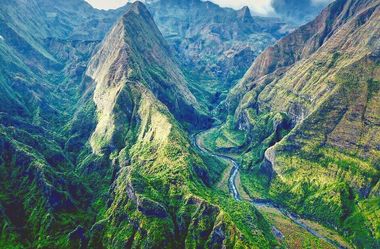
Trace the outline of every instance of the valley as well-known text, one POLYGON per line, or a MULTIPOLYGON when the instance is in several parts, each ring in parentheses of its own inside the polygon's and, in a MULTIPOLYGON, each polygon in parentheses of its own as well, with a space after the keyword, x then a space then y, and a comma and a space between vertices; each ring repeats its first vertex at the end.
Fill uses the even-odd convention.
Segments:
POLYGON ((380 247, 380 0, 351 0, 315 1, 273 0, 268 16, 258 16, 246 6, 236 9, 220 6, 212 1, 190 0, 159 0, 133 1, 118 9, 98 10, 83 0, 52 1, 48 0, 2 0, 0 9, 0 248, 76 249, 161 248, 269 249, 274 248, 342 248, 375 249, 380 247))
POLYGON ((260 199, 249 199, 241 198, 241 194, 238 192, 237 181, 237 177, 239 170, 239 164, 233 157, 217 153, 205 147, 202 137, 207 136, 208 131, 204 131, 191 136, 193 143, 202 153, 206 153, 213 157, 216 157, 223 161, 227 161, 232 167, 229 173, 228 184, 228 188, 230 193, 236 201, 248 202, 255 206, 263 215, 267 216, 272 223, 272 231, 274 235, 282 245, 292 248, 308 247, 315 248, 337 248, 341 249, 346 248, 354 248, 343 240, 339 234, 331 230, 320 225, 314 221, 303 219, 292 213, 270 200, 260 199))

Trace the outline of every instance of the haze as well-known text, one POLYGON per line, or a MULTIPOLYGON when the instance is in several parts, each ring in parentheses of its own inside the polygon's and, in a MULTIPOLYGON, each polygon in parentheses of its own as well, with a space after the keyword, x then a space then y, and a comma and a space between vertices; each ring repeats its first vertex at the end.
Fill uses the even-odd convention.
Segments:
MULTIPOLYGON (((245 6, 249 6, 250 9, 254 12, 258 14, 266 15, 271 13, 273 12, 273 8, 271 6, 271 0, 255 0, 257 1, 251 0, 211 0, 211 2, 213 2, 223 7, 230 7, 235 9, 239 9, 245 6)), ((88 2, 93 6, 96 8, 101 9, 112 9, 120 7, 127 3, 129 1, 127 0, 110 0, 104 1, 106 0, 85 0, 88 2)), ((133 0, 128 0, 131 2, 133 2, 133 0)))

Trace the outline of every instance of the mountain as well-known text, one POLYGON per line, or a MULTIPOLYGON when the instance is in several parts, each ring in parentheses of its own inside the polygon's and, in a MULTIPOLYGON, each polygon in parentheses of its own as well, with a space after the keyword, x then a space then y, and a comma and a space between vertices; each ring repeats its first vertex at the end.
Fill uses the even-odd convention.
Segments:
POLYGON ((262 189, 261 193, 249 191, 251 196, 257 198, 271 198, 300 214, 310 217, 338 230, 360 248, 379 248, 379 221, 378 216, 380 211, 379 178, 379 138, 379 88, 379 66, 380 2, 367 0, 338 0, 330 5, 313 21, 301 27, 264 51, 255 61, 237 86, 233 88, 221 109, 224 115, 226 107, 234 123, 230 127, 239 129, 246 134, 246 141, 241 145, 243 165, 246 169, 243 180, 246 189, 262 189))
MULTIPOLYGON (((96 105, 96 111, 93 115, 96 121, 96 127, 89 139, 88 147, 83 150, 80 157, 88 157, 80 161, 79 167, 90 180, 95 192, 103 193, 93 201, 102 206, 95 223, 89 231, 89 246, 95 248, 109 247, 116 248, 124 247, 163 248, 204 247, 244 245, 250 247, 258 243, 274 243, 268 226, 263 218, 249 205, 238 207, 229 204, 226 198, 207 187, 213 180, 204 160, 192 150, 186 133, 174 117, 185 113, 190 106, 197 107, 196 101, 186 87, 180 72, 171 59, 165 43, 149 12, 141 2, 135 2, 104 40, 102 45, 90 61, 86 75, 92 80, 88 85, 88 91, 93 91, 85 104, 79 108, 78 113, 89 114, 87 106, 96 105), (236 223, 237 216, 230 212, 233 208, 246 212, 250 218, 259 223, 259 227, 248 222, 236 223), (258 237, 244 232, 240 229, 252 229, 258 232, 258 237), (211 199, 208 195, 213 195, 216 200, 211 199), (115 234, 111 239, 107 234, 115 234)), ((83 123, 83 117, 73 123, 74 130, 78 123, 83 123)), ((196 117, 195 113, 187 113, 191 117, 196 117)))
POLYGON ((154 1, 146 3, 159 28, 179 59, 178 60, 188 77, 196 82, 191 87, 202 95, 206 95, 210 92, 215 92, 215 88, 220 88, 219 94, 226 91, 240 79, 256 57, 269 45, 273 44, 275 40, 284 35, 285 31, 281 31, 286 24, 274 18, 255 17, 251 16, 249 8, 245 7, 240 10, 235 10, 228 8, 223 8, 209 1, 194 0, 190 1, 171 0, 167 1, 154 1))
POLYGON ((178 120, 186 122, 195 126, 201 124, 207 127, 207 119, 205 115, 201 116, 201 107, 189 89, 183 74, 173 60, 168 46, 154 22, 150 17, 150 13, 144 7, 128 14, 128 19, 114 27, 95 56, 91 60, 87 72, 87 76, 95 80, 97 84, 94 96, 97 106, 103 106, 103 101, 113 97, 111 95, 104 98, 100 96, 112 92, 116 93, 120 90, 118 84, 109 82, 112 81, 118 82, 121 81, 138 80, 152 91, 159 100, 163 102, 176 117, 178 120), (115 87, 111 92, 108 88, 110 85, 115 87), (146 17, 144 20, 140 20, 140 16, 146 17), (125 36, 125 40, 119 40, 123 38, 120 34, 125 36), (116 68, 122 66, 119 70, 116 68), (136 12, 138 16, 133 14, 136 12))
POLYGON ((0 248, 284 248, 317 247, 379 248, 379 98, 379 0, 338 0, 327 7, 317 18, 284 37, 292 25, 279 19, 253 16, 246 7, 236 11, 198 0, 147 1, 147 7, 140 2, 130 3, 119 9, 107 11, 94 9, 84 0, 53 1, 43 0, 2 0, 0 7, 0 170, 0 248))
POLYGON ((69 1, 53 3, 49 1, 40 1, 4 0, 0 7, 0 60, 2 65, 0 71, 1 104, 0 113, 0 166, 1 170, 0 203, 0 223, 1 231, 0 247, 5 248, 45 248, 65 242, 63 234, 71 227, 91 217, 82 215, 86 209, 84 203, 88 201, 86 186, 74 172, 76 168, 64 149, 67 137, 64 131, 65 124, 69 121, 74 110, 73 104, 80 95, 79 86, 85 70, 87 62, 94 49, 122 12, 118 11, 106 12, 96 10, 83 1, 69 1), (96 31, 84 30, 86 23, 91 26, 98 23, 96 31), (84 16, 81 11, 87 12, 84 16))
POLYGON ((293 0, 274 0, 272 3, 273 8, 277 15, 282 19, 295 24, 303 24, 313 20, 327 4, 333 2, 332 0, 325 0, 320 1, 316 0, 305 0, 301 1, 293 0))
POLYGON ((277 244, 266 219, 248 203, 238 204, 226 194, 213 187, 227 165, 221 161, 195 151, 186 130, 209 126, 210 119, 204 115, 202 107, 188 88, 188 83, 149 12, 140 1, 130 5, 121 17, 119 11, 106 12, 95 10, 82 1, 70 1, 54 4, 44 1, 27 1, 15 0, 1 6, 2 25, 0 46, 2 101, 0 116, 0 181, 0 248, 129 248, 237 247, 256 248, 263 245, 268 248, 277 244), (85 26, 77 25, 88 21, 98 32, 86 32, 85 26), (82 7, 89 11, 89 17, 81 14, 82 7), (54 18, 54 26, 47 17, 46 13, 54 18), (25 15, 18 14, 16 10, 25 11, 25 15))
POLYGON ((5 103, 10 103, 3 106, 2 111, 11 114, 15 111, 24 111, 23 116, 27 116, 26 112, 35 112, 42 105, 53 109, 59 108, 64 104, 59 102, 59 106, 53 106, 56 101, 48 98, 57 96, 61 94, 65 95, 68 88, 65 84, 70 85, 67 81, 80 78, 84 72, 86 62, 90 56, 94 47, 102 40, 105 34, 121 14, 121 10, 109 12, 105 12, 94 9, 84 1, 67 1, 53 4, 49 1, 37 0, 26 1, 16 0, 7 0, 2 2, 0 9, 1 41, 1 58, 3 63, 0 83, 5 97, 1 99, 5 103), (13 95, 11 88, 24 89, 13 95), (56 95, 47 96, 49 91, 56 91, 56 95), (94 30, 90 30, 87 26, 94 26, 94 30))

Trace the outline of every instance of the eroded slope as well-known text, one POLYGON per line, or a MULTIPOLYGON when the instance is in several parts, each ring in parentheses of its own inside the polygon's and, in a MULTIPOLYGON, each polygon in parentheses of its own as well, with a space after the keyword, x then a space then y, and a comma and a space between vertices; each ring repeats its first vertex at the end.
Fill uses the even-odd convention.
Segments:
POLYGON ((379 108, 378 100, 379 94, 379 1, 336 1, 327 8, 313 21, 300 28, 271 47, 258 57, 243 79, 232 91, 225 105, 234 113, 236 127, 247 131, 249 144, 245 149, 243 164, 252 170, 243 180, 248 188, 255 197, 270 196, 291 207, 297 212, 324 222, 345 234, 360 247, 378 247, 379 235, 378 227, 379 203, 378 183, 379 177, 379 128, 378 124, 379 108), (255 173, 267 179, 254 177, 255 173), (292 132, 285 136, 292 127, 292 132))

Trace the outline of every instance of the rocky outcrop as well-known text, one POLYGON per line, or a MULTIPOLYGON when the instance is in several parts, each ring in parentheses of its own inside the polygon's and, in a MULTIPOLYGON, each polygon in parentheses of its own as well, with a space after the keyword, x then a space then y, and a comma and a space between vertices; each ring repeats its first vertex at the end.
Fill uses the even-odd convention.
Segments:
POLYGON ((164 218, 168 217, 168 214, 165 208, 160 204, 159 203, 144 197, 142 197, 137 199, 137 204, 138 210, 148 217, 153 217, 164 218))

